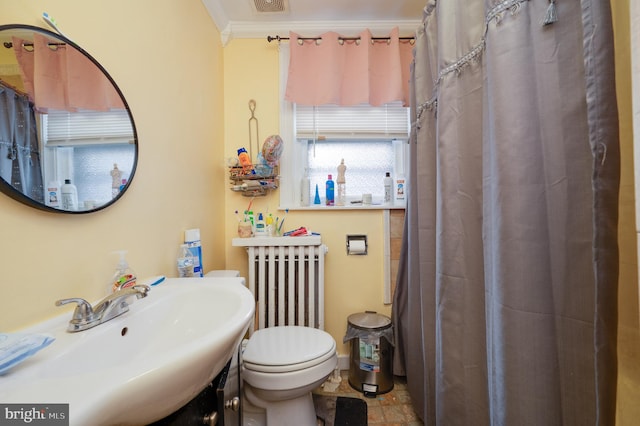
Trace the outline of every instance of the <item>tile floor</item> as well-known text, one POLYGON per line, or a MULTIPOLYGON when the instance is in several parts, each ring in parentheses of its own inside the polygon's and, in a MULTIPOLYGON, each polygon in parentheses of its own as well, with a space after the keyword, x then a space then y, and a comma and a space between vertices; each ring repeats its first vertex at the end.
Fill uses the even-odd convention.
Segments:
POLYGON ((348 370, 342 370, 341 375, 342 379, 337 389, 333 392, 328 392, 321 388, 316 389, 314 393, 325 395, 330 395, 360 398, 366 401, 368 414, 368 426, 421 426, 424 424, 415 413, 406 387, 406 380, 402 377, 394 376, 394 387, 389 393, 381 394, 374 398, 367 398, 350 386, 348 382, 348 370))
MULTIPOLYGON (((322 388, 316 389, 314 393, 339 396, 356 397, 365 400, 368 406, 368 426, 422 426, 423 423, 414 412, 406 386, 406 379, 396 376, 394 380, 394 389, 388 393, 379 395, 375 398, 365 398, 362 394, 351 387, 348 382, 348 371, 344 369, 341 373, 342 380, 335 392, 326 392, 322 388)), ((619 364, 618 405, 616 426, 628 426, 637 425, 640 414, 640 406, 637 402, 637 398, 640 394, 640 365, 637 361, 640 357, 640 335, 636 328, 619 336, 619 364)))

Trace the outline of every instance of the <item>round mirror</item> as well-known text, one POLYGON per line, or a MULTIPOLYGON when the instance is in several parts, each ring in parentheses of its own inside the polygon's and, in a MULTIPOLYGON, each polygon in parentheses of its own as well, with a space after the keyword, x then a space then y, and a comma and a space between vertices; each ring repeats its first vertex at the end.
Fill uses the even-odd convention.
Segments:
POLYGON ((77 214, 98 211, 116 202, 130 185, 135 173, 138 149, 136 129, 130 110, 119 88, 101 65, 79 46, 65 37, 35 26, 21 25, 0 25, 0 191, 18 201, 41 210, 77 214))

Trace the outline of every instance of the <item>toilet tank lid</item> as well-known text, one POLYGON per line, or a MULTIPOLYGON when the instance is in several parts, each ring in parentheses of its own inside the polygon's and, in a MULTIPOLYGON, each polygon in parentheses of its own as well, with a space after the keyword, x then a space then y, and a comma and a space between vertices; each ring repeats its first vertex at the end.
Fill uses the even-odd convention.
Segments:
POLYGON ((237 270, 213 270, 208 272, 204 275, 207 277, 240 277, 240 272, 237 270))
POLYGON ((270 366, 290 365, 307 362, 321 357, 331 351, 335 351, 335 341, 331 335, 322 330, 307 327, 295 326, 277 326, 258 330, 253 333, 242 355, 242 359, 252 364, 270 366))

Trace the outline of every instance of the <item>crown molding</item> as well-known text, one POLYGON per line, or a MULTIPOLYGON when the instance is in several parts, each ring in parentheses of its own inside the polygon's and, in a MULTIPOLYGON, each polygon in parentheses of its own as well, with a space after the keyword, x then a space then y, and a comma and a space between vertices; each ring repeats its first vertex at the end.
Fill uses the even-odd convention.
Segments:
POLYGON ((229 20, 227 15, 223 8, 218 0, 202 0, 202 2, 205 6, 209 15, 218 29, 220 31, 229 26, 229 20))
POLYGON ((398 27, 401 36, 407 36, 414 35, 421 21, 417 20, 403 21, 279 21, 267 22, 245 21, 229 21, 225 27, 219 27, 223 46, 235 38, 264 38, 279 35, 283 37, 288 37, 290 31, 295 32, 303 36, 310 37, 317 36, 325 32, 332 31, 344 36, 355 36, 365 29, 369 29, 374 36, 385 37, 393 28, 398 27))

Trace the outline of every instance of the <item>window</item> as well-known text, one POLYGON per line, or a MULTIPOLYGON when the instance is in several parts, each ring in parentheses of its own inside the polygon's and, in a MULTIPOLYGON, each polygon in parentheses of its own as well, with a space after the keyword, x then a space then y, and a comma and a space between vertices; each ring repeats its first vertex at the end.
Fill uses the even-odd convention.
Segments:
POLYGON ((44 154, 42 163, 44 182, 54 182, 63 183, 65 179, 70 179, 78 187, 78 199, 83 200, 94 200, 100 204, 108 202, 112 196, 112 179, 110 173, 116 163, 123 173, 122 178, 127 179, 134 167, 136 148, 130 118, 127 110, 113 110, 104 112, 83 110, 76 112, 58 111, 50 110, 49 113, 40 115, 40 131, 44 154))
MULTIPOLYGON (((382 199, 383 195, 382 180, 386 172, 393 173, 394 161, 393 141, 388 139, 378 140, 360 140, 329 139, 320 141, 302 140, 297 140, 296 143, 307 145, 307 165, 309 172, 308 176, 313 194, 309 194, 312 201, 315 194, 315 184, 319 184, 319 188, 323 189, 328 174, 332 174, 335 182, 338 165, 343 158, 346 166, 346 199, 360 199, 363 193, 371 193, 374 200, 382 199)), ((324 196, 321 190, 319 195, 324 196)))
MULTIPOLYGON (((352 201, 361 200, 364 193, 371 193, 375 204, 381 203, 384 191, 383 180, 387 171, 396 179, 404 177, 409 127, 409 111, 399 103, 376 107, 365 105, 346 107, 329 105, 316 107, 294 105, 283 100, 281 107, 281 135, 286 144, 281 160, 280 172, 281 176, 280 199, 281 207, 299 207, 302 193, 301 181, 307 171, 310 183, 309 198, 313 204, 317 184, 323 205, 325 184, 328 173, 336 180, 337 168, 343 158, 346 166, 346 192, 347 206, 352 201)), ((281 46, 281 99, 284 99, 288 59, 288 46, 281 46)))

